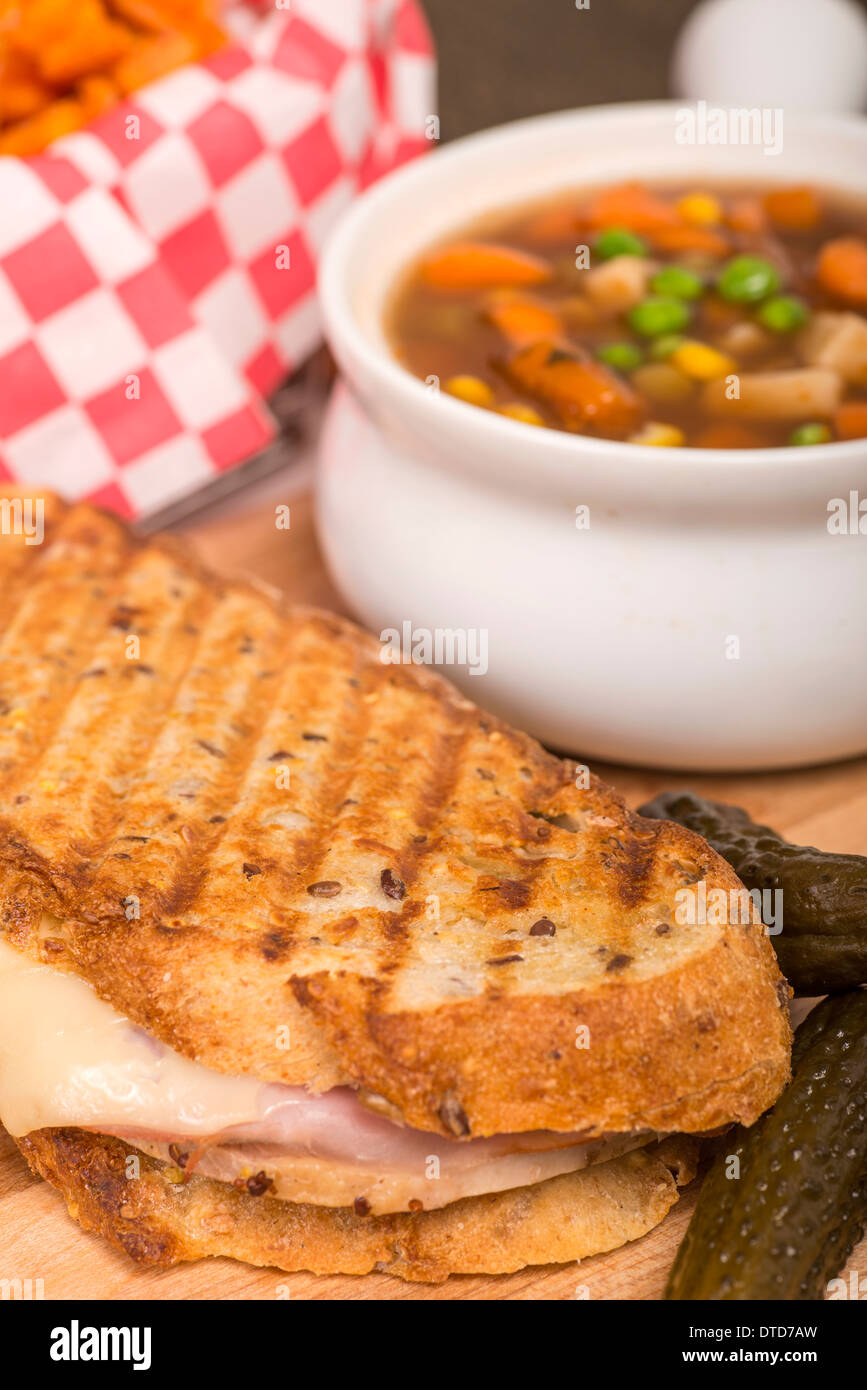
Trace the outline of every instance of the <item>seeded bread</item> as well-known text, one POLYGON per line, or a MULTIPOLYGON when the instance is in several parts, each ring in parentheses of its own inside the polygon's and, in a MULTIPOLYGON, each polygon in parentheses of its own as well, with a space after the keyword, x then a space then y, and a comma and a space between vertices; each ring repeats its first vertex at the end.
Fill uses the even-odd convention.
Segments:
POLYGON ((468 1198, 432 1212, 363 1218, 348 1208, 332 1209, 250 1196, 221 1183, 193 1175, 184 1185, 170 1182, 166 1168, 140 1155, 141 1176, 129 1178, 126 1160, 136 1152, 119 1140, 72 1129, 47 1129, 16 1141, 33 1169, 60 1190, 73 1217, 142 1264, 165 1266, 217 1254, 284 1271, 308 1270, 320 1274, 362 1274, 378 1270, 412 1281, 441 1282, 451 1274, 509 1273, 528 1265, 573 1261, 616 1248, 645 1234, 661 1221, 695 1171, 697 1142, 680 1136, 580 1172, 490 1196, 468 1198))
POLYGON ((350 623, 316 611, 289 608, 251 585, 217 580, 171 541, 138 542, 115 518, 46 496, 46 535, 40 546, 0 537, 0 927, 17 947, 85 978, 114 1006, 181 1053, 217 1069, 320 1089, 349 1082, 371 1103, 419 1128, 460 1137, 544 1128, 597 1135, 641 1129, 700 1131, 733 1121, 751 1122, 773 1102, 789 1075, 788 992, 761 926, 680 926, 677 894, 698 884, 737 890, 733 871, 692 832, 632 815, 612 790, 485 713, 427 668, 382 664, 379 643, 350 623))

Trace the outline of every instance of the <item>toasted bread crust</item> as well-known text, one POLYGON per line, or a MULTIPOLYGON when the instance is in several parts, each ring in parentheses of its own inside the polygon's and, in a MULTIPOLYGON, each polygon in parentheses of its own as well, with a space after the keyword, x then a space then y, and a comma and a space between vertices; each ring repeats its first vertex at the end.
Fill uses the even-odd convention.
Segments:
POLYGON ((458 1138, 462 1134, 460 1112, 472 1118, 472 1133, 492 1133, 526 1129, 568 1130, 579 1094, 582 1120, 594 1136, 649 1129, 658 1132, 711 1130, 731 1121, 751 1125, 779 1093, 788 1076, 784 1028, 780 1028, 778 1008, 768 1008, 768 988, 775 980, 753 936, 728 936, 714 942, 703 958, 664 975, 595 992, 564 992, 554 1001, 548 997, 496 997, 453 1005, 425 1015, 381 1012, 376 1007, 378 982, 322 973, 292 983, 347 1063, 356 1082, 386 1096, 398 1095, 405 1120, 420 1129, 434 1129, 444 1121, 458 1138), (502 1056, 503 1040, 508 1039, 509 1057, 502 1056))
POLYGON ((695 1171, 698 1143, 681 1136, 577 1173, 487 1197, 468 1198, 435 1211, 384 1217, 359 1217, 351 1210, 299 1205, 241 1193, 224 1184, 194 1176, 181 1185, 169 1182, 166 1168, 118 1140, 73 1129, 45 1129, 16 1141, 32 1169, 61 1191, 71 1214, 86 1230, 96 1231, 139 1263, 166 1266, 203 1257, 221 1255, 290 1272, 308 1270, 318 1274, 364 1274, 377 1269, 410 1281, 441 1282, 451 1274, 507 1274, 529 1265, 572 1261, 613 1249, 646 1233, 661 1221, 695 1171), (126 1165, 133 1154, 140 1160, 140 1177, 130 1179, 126 1165))
POLYGON ((17 537, 0 537, 0 926, 17 947, 87 979, 107 1001, 177 1050, 216 1069, 321 1089, 348 1082, 379 1096, 411 1123, 440 1133, 482 1135, 537 1128, 602 1132, 675 1127, 698 1131, 738 1118, 748 1123, 773 1101, 787 1079, 790 1041, 785 987, 761 927, 678 926, 677 894, 694 884, 737 891, 738 879, 699 837, 669 823, 638 819, 609 788, 481 711, 436 674, 421 667, 383 665, 379 644, 350 623, 312 610, 287 609, 249 585, 215 580, 171 542, 138 542, 114 518, 47 498, 45 545, 26 548, 17 537))

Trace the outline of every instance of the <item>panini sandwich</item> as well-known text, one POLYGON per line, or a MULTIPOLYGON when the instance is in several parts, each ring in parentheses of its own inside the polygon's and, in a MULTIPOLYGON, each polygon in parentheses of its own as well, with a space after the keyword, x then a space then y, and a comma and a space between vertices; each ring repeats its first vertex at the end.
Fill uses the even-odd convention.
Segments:
POLYGON ((383 664, 377 641, 331 614, 289 608, 252 586, 211 577, 170 540, 139 542, 114 518, 45 496, 43 543, 0 537, 0 1116, 32 1168, 59 1189, 76 1219, 140 1261, 161 1264, 220 1254, 289 1271, 363 1273, 377 1268, 415 1281, 583 1258, 639 1237, 660 1221, 694 1172, 698 1135, 738 1121, 750 1125, 776 1098, 789 1076, 788 990, 760 925, 679 925, 677 895, 694 884, 737 892, 734 872, 691 831, 632 815, 610 789, 486 714, 428 669, 383 664))

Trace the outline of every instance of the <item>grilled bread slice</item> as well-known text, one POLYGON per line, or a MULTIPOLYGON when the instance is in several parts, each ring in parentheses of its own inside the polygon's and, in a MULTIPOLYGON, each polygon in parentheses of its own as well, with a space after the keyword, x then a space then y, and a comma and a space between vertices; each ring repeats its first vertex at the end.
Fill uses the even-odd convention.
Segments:
POLYGON ((73 1216, 87 1230, 96 1231, 139 1263, 164 1266, 217 1254, 288 1271, 308 1270, 320 1274, 362 1274, 377 1270, 415 1282, 442 1282, 451 1274, 503 1274, 531 1265, 573 1261, 616 1248, 647 1233, 661 1221, 695 1172, 698 1141, 679 1135, 584 1171, 490 1196, 466 1198, 437 1211, 364 1218, 350 1209, 331 1209, 252 1196, 195 1174, 185 1183, 172 1182, 168 1171, 118 1140, 73 1129, 47 1129, 16 1141, 33 1169, 61 1191, 73 1216), (136 1182, 127 1181, 127 1161, 137 1155, 142 1172, 136 1182))
POLYGON ((480 710, 427 668, 383 664, 379 643, 351 624, 324 613, 289 608, 249 584, 219 581, 170 541, 140 542, 112 517, 46 497, 43 544, 4 535, 0 544, 0 925, 15 946, 87 979, 107 1001, 175 1049, 218 1070, 323 1089, 348 1081, 371 1104, 417 1127, 459 1137, 538 1129, 587 1132, 703 1131, 735 1120, 750 1123, 772 1103, 787 1079, 790 1041, 786 988, 758 919, 744 926, 678 925, 678 892, 695 885, 738 891, 735 874, 698 836, 669 823, 638 819, 609 788, 480 710))

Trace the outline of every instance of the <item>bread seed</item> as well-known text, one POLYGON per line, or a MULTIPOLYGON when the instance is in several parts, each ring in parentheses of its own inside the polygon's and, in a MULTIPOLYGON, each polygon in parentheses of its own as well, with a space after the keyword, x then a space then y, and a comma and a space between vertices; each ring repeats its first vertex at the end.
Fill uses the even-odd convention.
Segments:
POLYGON ((616 972, 622 970, 630 964, 633 958, 626 954, 620 953, 611 958, 606 967, 606 972, 616 972))
POLYGON ((316 882, 308 886, 307 891, 311 896, 320 897, 332 897, 338 895, 342 889, 342 884, 337 881, 326 881, 316 882))
POLYGON ((530 929, 530 936, 538 937, 542 936, 551 937, 556 934, 556 928, 553 922, 546 918, 542 918, 535 922, 530 929))
POLYGON ((438 1110, 439 1117, 445 1128, 457 1138, 465 1137, 470 1134, 470 1126, 468 1118, 455 1093, 447 1091, 438 1110))
POLYGON ((382 891, 389 897, 396 900, 402 900, 406 892, 406 887, 403 881, 399 878, 389 869, 386 869, 381 872, 380 880, 382 891))

